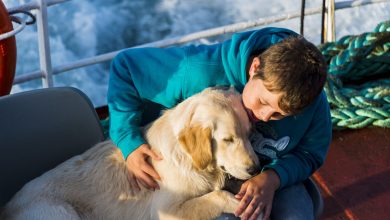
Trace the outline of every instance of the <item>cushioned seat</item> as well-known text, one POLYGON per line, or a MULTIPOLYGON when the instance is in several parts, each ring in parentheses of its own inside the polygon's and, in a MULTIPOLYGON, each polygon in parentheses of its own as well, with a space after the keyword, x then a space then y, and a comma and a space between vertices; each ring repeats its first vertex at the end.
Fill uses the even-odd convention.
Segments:
POLYGON ((30 180, 53 168, 57 165, 73 156, 81 153, 100 141, 104 140, 104 135, 94 108, 92 104, 85 94, 77 89, 69 87, 63 87, 61 88, 55 88, 41 89, 9 95, 4 97, 0 97, 0 172, 1 179, 0 184, 0 207, 4 205, 22 186, 30 180))

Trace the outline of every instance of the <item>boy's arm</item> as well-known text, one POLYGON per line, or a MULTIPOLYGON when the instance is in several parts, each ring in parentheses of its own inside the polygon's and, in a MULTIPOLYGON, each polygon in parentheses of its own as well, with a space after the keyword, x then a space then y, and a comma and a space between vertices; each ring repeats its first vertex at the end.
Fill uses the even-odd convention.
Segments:
POLYGON ((178 103, 182 98, 183 76, 185 73, 186 67, 183 61, 185 57, 185 53, 184 49, 178 48, 132 48, 120 52, 113 60, 111 64, 108 94, 108 104, 110 116, 110 136, 115 145, 119 147, 125 158, 138 147, 146 142, 143 137, 140 129, 145 105, 149 101, 165 107, 172 107, 178 103))
POLYGON ((142 107, 142 101, 136 89, 123 52, 115 57, 111 63, 108 96, 108 104, 110 116, 110 124, 109 128, 110 132, 110 137, 116 146, 118 146, 122 152, 125 159, 134 150, 139 146, 146 143, 142 135, 139 127, 143 110, 142 107))
POLYGON ((329 105, 324 94, 323 94, 320 102, 315 112, 307 131, 297 146, 288 153, 279 158, 274 160, 269 164, 264 167, 264 170, 269 169, 273 169, 278 175, 280 179, 280 188, 305 180, 322 165, 324 161, 331 142, 332 127, 330 113, 329 105))
MULTIPOLYGON (((140 190, 139 183, 149 189, 153 189, 160 188, 155 180, 160 178, 158 174, 147 161, 147 157, 154 159, 160 159, 150 148, 142 136, 140 129, 141 118, 143 110, 142 105, 142 100, 135 85, 135 80, 130 70, 130 55, 123 52, 114 58, 111 64, 108 97, 108 103, 110 115, 110 136, 115 145, 119 147, 126 161, 126 165, 129 172, 128 180, 134 191, 132 193, 140 190)), ((148 73, 142 72, 144 77, 148 73)))

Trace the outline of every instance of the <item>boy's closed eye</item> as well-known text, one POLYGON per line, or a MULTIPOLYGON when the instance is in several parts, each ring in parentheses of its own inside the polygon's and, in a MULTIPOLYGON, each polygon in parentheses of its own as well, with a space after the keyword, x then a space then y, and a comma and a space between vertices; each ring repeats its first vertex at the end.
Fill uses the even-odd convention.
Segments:
MULTIPOLYGON (((278 120, 283 118, 289 115, 285 114, 283 114, 279 112, 274 112, 271 116, 272 119, 274 119, 278 120)), ((268 102, 261 100, 263 99, 259 99, 259 104, 264 106, 268 106, 273 107, 267 103, 268 102)))
POLYGON ((271 118, 276 119, 281 119, 287 116, 288 115, 284 115, 278 112, 276 112, 272 114, 271 117, 271 118))

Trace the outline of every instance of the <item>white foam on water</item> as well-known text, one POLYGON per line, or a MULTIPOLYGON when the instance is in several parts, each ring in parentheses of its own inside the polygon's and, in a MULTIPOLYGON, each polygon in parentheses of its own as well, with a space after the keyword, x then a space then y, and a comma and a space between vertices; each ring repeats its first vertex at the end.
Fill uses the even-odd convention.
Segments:
MULTIPOLYGON (((105 0, 83 1, 78 0, 53 6, 48 8, 50 43, 53 67, 81 59, 141 44, 186 34, 193 32, 224 25, 292 12, 300 11, 300 1, 264 0, 191 0, 105 0)), ((95 106, 106 105, 106 99, 109 70, 109 62, 88 67, 74 70, 54 76, 54 86, 71 86, 79 88, 89 96, 95 106)), ((345 35, 354 35, 366 32, 372 31, 380 21, 390 20, 390 3, 379 3, 355 8, 336 11, 336 40, 345 35)), ((17 37, 17 44, 18 56, 16 73, 18 76, 39 69, 39 57, 36 30, 36 25, 28 26, 17 37)), ((320 44, 321 24, 321 16, 317 15, 305 16, 305 37, 316 44, 320 44)), ((16 85, 12 88, 12 93, 43 87, 40 79, 30 82, 16 85)), ((299 33, 300 24, 298 19, 276 23, 268 26, 287 27, 299 33)), ((30 2, 30 0, 4 0, 6 7, 11 7, 30 2)), ((306 8, 321 7, 322 0, 307 1, 306 8)), ((197 41, 202 43, 220 41, 227 36, 222 36, 204 40, 197 41)))

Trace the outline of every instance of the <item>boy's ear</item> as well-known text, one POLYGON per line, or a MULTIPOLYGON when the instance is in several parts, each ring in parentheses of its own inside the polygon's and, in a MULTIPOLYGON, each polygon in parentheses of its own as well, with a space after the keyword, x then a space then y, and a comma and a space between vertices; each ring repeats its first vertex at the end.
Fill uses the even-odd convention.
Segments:
POLYGON ((249 73, 250 78, 251 78, 256 74, 256 70, 260 67, 260 58, 258 57, 254 57, 250 66, 249 73))

